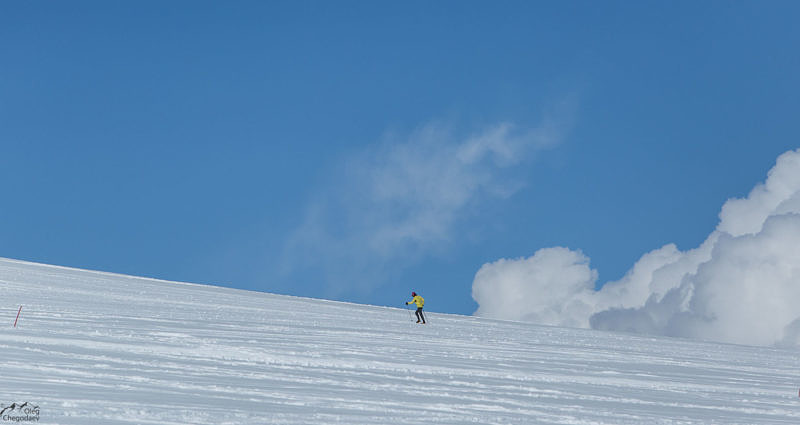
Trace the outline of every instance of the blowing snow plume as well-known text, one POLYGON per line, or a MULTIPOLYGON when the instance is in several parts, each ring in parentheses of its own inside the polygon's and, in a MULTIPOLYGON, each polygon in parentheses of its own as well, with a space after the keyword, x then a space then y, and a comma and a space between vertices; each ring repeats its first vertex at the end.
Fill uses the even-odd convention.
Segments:
POLYGON ((597 272, 590 268, 588 258, 580 252, 564 248, 544 248, 527 258, 499 260, 481 267, 473 281, 473 297, 479 305, 476 315, 480 316, 558 325, 704 339, 743 344, 796 346, 800 343, 800 205, 800 149, 782 154, 769 172, 765 183, 757 185, 746 198, 729 200, 723 205, 718 226, 698 248, 682 252, 672 243, 645 254, 621 280, 607 283, 596 291, 597 272))

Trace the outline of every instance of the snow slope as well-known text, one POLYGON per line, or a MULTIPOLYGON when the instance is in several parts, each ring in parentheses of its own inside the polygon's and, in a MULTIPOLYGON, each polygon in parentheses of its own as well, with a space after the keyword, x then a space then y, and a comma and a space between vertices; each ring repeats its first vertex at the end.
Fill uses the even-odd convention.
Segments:
MULTIPOLYGON (((800 352, 795 351, 550 327, 429 313, 432 325, 417 326, 403 308, 386 308, 298 298, 55 267, 0 259, 0 288, 4 297, 0 311, 0 405, 28 403, 38 406, 38 417, 14 408, 0 417, 0 424, 37 417, 42 424, 466 424, 692 424, 800 424, 800 352), (17 329, 12 326, 20 304, 23 308, 17 329)), ((436 300, 427 301, 435 309, 436 300)))

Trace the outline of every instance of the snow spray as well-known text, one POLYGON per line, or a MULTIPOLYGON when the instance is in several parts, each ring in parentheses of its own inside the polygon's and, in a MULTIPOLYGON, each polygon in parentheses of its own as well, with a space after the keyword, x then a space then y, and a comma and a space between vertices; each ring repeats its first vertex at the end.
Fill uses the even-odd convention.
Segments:
POLYGON ((17 326, 17 324, 22 308, 22 306, 20 306, 17 314, 16 317, 14 324, 14 328, 18 327, 17 326))

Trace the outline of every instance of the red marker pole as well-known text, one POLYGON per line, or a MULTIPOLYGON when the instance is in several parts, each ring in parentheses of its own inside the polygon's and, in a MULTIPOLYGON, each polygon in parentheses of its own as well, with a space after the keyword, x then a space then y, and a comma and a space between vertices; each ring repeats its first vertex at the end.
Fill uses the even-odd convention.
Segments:
POLYGON ((21 312, 22 307, 21 305, 19 309, 14 323, 14 327, 16 328, 19 317, 21 312))

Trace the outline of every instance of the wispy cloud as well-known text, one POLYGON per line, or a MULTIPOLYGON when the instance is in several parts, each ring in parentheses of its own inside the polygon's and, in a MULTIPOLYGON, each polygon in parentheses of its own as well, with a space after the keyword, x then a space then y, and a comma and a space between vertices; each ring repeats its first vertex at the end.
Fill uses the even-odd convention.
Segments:
POLYGON ((570 101, 554 109, 537 127, 528 128, 509 122, 500 122, 466 134, 451 124, 435 122, 423 126, 405 136, 389 135, 377 143, 344 159, 308 206, 302 223, 293 233, 285 248, 285 271, 317 269, 333 290, 369 287, 381 282, 385 273, 447 248, 458 236, 458 223, 470 215, 471 208, 485 201, 508 198, 523 186, 513 175, 514 168, 543 150, 557 146, 563 139, 574 108, 570 101))
POLYGON ((738 343, 765 345, 800 345, 800 234, 800 150, 783 153, 770 172, 765 183, 757 185, 746 198, 728 200, 721 209, 719 225, 698 248, 680 252, 672 243, 644 255, 622 280, 605 284, 599 292, 594 290, 597 275, 589 266, 589 259, 578 252, 563 248, 546 248, 527 258, 497 261, 483 266, 478 272, 473 283, 473 296, 480 305, 478 315, 553 324, 707 339, 738 343))

